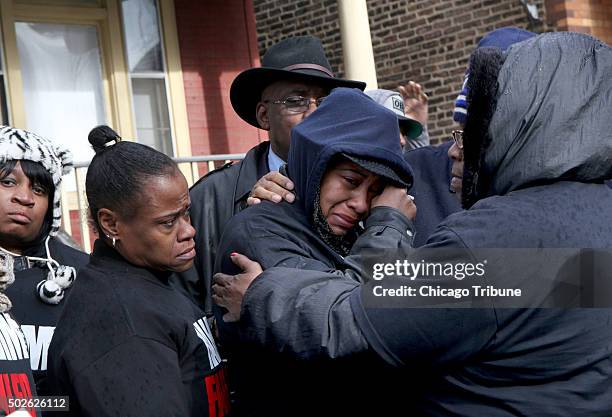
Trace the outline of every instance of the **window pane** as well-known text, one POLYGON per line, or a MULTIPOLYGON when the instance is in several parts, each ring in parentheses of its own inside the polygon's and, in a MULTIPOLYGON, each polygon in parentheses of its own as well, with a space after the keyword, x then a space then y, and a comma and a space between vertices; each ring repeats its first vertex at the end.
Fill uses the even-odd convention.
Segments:
POLYGON ((8 114, 7 99, 5 89, 5 79, 3 74, 0 78, 0 122, 4 125, 9 125, 8 114))
POLYGON ((102 0, 54 0, 51 2, 48 0, 16 0, 16 3, 31 4, 36 4, 49 5, 51 4, 57 6, 57 5, 80 6, 102 6, 102 0))
POLYGON ((16 22, 17 44, 23 83, 27 128, 33 131, 63 143, 71 149, 76 161, 88 160, 94 155, 87 140, 88 132, 95 126, 105 122, 105 118, 100 56, 96 26, 85 25, 29 23, 16 22))
POLYGON ((137 129, 138 142, 152 147, 168 155, 173 156, 172 142, 164 80, 162 79, 143 79, 137 78, 132 80, 132 87, 137 129))
POLYGON ((7 99, 6 92, 4 60, 3 47, 2 40, 0 37, 0 123, 4 125, 9 125, 8 114, 7 99))
POLYGON ((122 0, 123 24, 126 42, 127 55, 130 72, 164 72, 162 60, 160 34, 157 9, 157 5, 155 0, 122 0))

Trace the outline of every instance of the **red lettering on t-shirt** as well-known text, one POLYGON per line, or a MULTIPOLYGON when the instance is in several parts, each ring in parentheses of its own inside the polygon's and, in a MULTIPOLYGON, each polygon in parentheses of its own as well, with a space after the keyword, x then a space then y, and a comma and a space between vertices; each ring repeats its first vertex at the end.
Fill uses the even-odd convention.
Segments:
MULTIPOLYGON (((4 376, 5 378, 6 374, 0 374, 0 410, 4 410, 8 415, 8 403, 7 398, 8 398, 7 391, 5 387, 5 381, 4 376)), ((8 394, 12 394, 11 393, 9 389, 8 394)), ((8 378, 7 376, 7 380, 8 382, 8 378)))
MULTIPOLYGON (((32 393, 28 375, 24 373, 16 373, 14 374, 0 374, 0 409, 4 410, 5 413, 9 414, 17 410, 17 408, 9 405, 8 398, 19 399, 32 399, 32 393)), ((30 413, 31 417, 36 415, 34 407, 25 409, 30 413)))
POLYGON ((224 367, 214 374, 205 377, 205 382, 209 407, 209 417, 222 417, 228 414, 230 407, 229 394, 224 367))
MULTIPOLYGON (((17 380, 18 394, 21 398, 25 398, 27 399, 32 398, 32 394, 30 385, 28 377, 24 372, 20 374, 14 374, 12 377, 17 380)), ((33 416, 35 416, 35 410, 32 406, 32 408, 27 408, 27 411, 33 416)))
POLYGON ((0 381, 2 399, 1 400, 2 409, 8 414, 14 410, 9 408, 8 402, 8 398, 12 398, 13 396, 11 385, 10 374, 0 374, 0 378, 1 382, 0 381))

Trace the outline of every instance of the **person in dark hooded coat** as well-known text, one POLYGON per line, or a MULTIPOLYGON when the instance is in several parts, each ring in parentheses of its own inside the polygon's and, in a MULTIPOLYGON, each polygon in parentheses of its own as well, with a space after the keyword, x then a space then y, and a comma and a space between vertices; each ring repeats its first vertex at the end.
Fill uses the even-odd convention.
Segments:
MULTIPOLYGON (((371 288, 348 280, 329 280, 323 289, 319 284, 329 275, 311 271, 298 274, 287 268, 273 268, 260 274, 253 264, 242 263, 247 269, 232 282, 243 287, 252 282, 244 297, 240 318, 244 338, 273 350, 288 352, 303 358, 342 357, 372 349, 389 363, 407 370, 427 388, 412 405, 418 415, 507 416, 525 415, 602 416, 612 415, 612 309, 554 309, 498 308, 494 301, 490 308, 472 309, 430 308, 383 309, 365 303, 371 288), (275 291, 282 282, 283 292, 275 291)), ((465 165, 462 194, 464 211, 452 215, 440 224, 424 248, 462 248, 470 254, 480 248, 529 248, 534 254, 540 248, 591 248, 604 250, 612 247, 612 224, 608 221, 612 192, 604 182, 612 177, 612 118, 608 117, 612 104, 612 49, 597 39, 578 33, 549 33, 532 38, 510 48, 505 54, 498 48, 481 48, 473 54, 470 64, 468 115, 464 133, 465 165)), ((494 265, 513 268, 518 282, 526 275, 520 270, 528 264, 504 265, 503 260, 494 265)), ((554 266, 542 258, 543 271, 554 266)))
MULTIPOLYGON (((222 237, 216 270, 231 274, 238 270, 229 253, 237 252, 257 260, 267 267, 279 266, 330 273, 333 277, 362 282, 365 275, 357 261, 360 252, 373 247, 387 248, 410 247, 411 237, 407 232, 412 226, 410 218, 416 213, 406 190, 412 182, 412 173, 401 152, 397 119, 394 113, 384 108, 356 89, 336 88, 313 114, 293 129, 287 168, 289 178, 296 184, 297 199, 294 204, 264 202, 241 212, 230 220, 222 237), (339 195, 350 195, 346 200, 339 195), (363 220, 364 230, 358 225, 363 220), (331 186, 339 181, 337 189, 331 186)), ((237 352, 230 352, 229 365, 236 375, 239 411, 247 415, 331 415, 341 411, 354 415, 364 404, 359 402, 348 405, 341 401, 342 395, 357 395, 373 392, 373 388, 354 384, 356 374, 362 375, 371 366, 382 367, 381 363, 366 359, 312 364, 300 364, 282 357, 265 355, 250 346, 240 346, 237 352)), ((232 340, 225 325, 220 322, 222 341, 231 348, 240 344, 232 340)))
MULTIPOLYGON (((460 196, 453 193, 461 193, 461 178, 456 176, 463 170, 456 164, 453 172, 453 161, 463 162, 460 150, 452 147, 453 140, 438 146, 429 146, 412 150, 405 153, 405 157, 413 169, 415 176, 414 186, 411 192, 419 209, 415 222, 416 229, 413 243, 415 247, 423 246, 430 235, 442 220, 461 209, 460 196)), ((517 27, 506 27, 497 29, 486 34, 478 43, 477 48, 490 47, 496 47, 504 51, 514 44, 536 36, 536 34, 517 27)), ((460 130, 464 128, 466 117, 467 73, 464 83, 455 103, 453 118, 460 130)))

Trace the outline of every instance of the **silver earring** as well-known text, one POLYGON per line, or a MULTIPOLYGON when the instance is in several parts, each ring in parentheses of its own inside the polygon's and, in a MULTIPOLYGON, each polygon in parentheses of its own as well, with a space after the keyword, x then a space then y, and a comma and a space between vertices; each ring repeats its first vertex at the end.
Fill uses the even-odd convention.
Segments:
POLYGON ((114 249, 116 245, 116 239, 115 237, 111 238, 108 234, 106 236, 107 238, 112 240, 112 245, 114 249))

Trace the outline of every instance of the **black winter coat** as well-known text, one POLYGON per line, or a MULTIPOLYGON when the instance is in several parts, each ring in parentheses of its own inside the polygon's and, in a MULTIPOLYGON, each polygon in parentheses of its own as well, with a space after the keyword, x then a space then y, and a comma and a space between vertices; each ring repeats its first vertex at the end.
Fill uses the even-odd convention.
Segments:
POLYGON ((413 245, 419 247, 424 245, 431 233, 433 233, 440 222, 451 214, 461 210, 461 204, 458 196, 450 192, 449 188, 450 184, 452 162, 448 155, 448 151, 454 142, 450 141, 438 146, 428 146, 412 150, 405 153, 405 158, 412 168, 414 173, 414 184, 409 193, 414 197, 417 208, 417 215, 415 219, 415 233, 413 245))
MULTIPOLYGON (((326 360, 301 363, 279 354, 271 354, 252 345, 238 343, 236 326, 218 321, 222 336, 221 342, 229 356, 230 379, 235 385, 235 407, 238 415, 247 416, 376 415, 384 410, 382 399, 391 397, 394 389, 405 384, 396 384, 395 373, 376 358, 367 354, 345 360, 326 360), (355 398, 368 397, 381 398, 380 402, 359 401, 347 403, 341 400, 350 396, 355 398), (364 377, 377 381, 372 385, 363 385, 364 377)), ((384 207, 375 208, 365 222, 365 230, 355 243, 349 255, 343 258, 326 245, 312 228, 309 221, 299 206, 286 203, 263 202, 239 213, 230 220, 220 244, 216 270, 232 274, 240 272, 230 260, 230 253, 235 251, 261 263, 264 268, 277 266, 325 272, 338 279, 359 282, 367 275, 361 263, 361 255, 374 248, 409 247, 411 239, 405 231, 412 227, 411 222, 396 210, 384 207)), ((352 339, 349 335, 341 335, 346 327, 338 322, 337 327, 329 330, 339 337, 333 342, 342 344, 345 337, 352 339)), ((285 292, 281 281, 274 291, 279 294, 285 292)), ((301 333, 297 331, 293 337, 301 338, 301 333)), ((326 283, 322 281, 318 284, 324 289, 326 283)), ((269 326, 277 326, 272 318, 269 326)), ((320 314, 317 319, 326 320, 320 314)))
MULTIPOLYGON (((355 155, 396 169, 400 176, 411 181, 411 171, 401 155, 396 117, 360 93, 344 89, 336 89, 312 115, 293 129, 289 158, 289 176, 296 185, 297 200, 294 204, 265 202, 242 211, 230 220, 222 237, 216 262, 216 271, 233 274, 239 272, 230 260, 230 252, 238 252, 261 264, 264 268, 287 267, 297 275, 307 271, 318 271, 329 274, 327 280, 317 283, 320 291, 332 280, 364 282, 367 273, 362 260, 375 249, 410 248, 412 222, 397 210, 389 207, 374 207, 364 222, 365 230, 360 234, 347 256, 341 256, 325 243, 313 226, 312 214, 320 183, 328 164, 339 153, 355 155), (376 145, 372 145, 372 138, 378 138, 376 145)), ((386 415, 387 400, 401 388, 403 393, 406 384, 396 382, 393 371, 368 352, 345 360, 324 360, 305 363, 277 354, 270 354, 249 344, 240 343, 238 325, 228 325, 218 320, 223 342, 230 352, 229 364, 236 387, 239 415, 268 416, 386 415), (361 401, 367 398, 378 398, 375 402, 361 401), (363 383, 366 377, 373 383, 363 383), (358 400, 345 401, 350 397, 358 400)), ((356 336, 342 334, 345 328, 354 329, 337 323, 330 332, 337 336, 332 344, 343 344, 345 338, 351 340, 356 336)), ((311 319, 322 324, 328 322, 327 316, 312 311, 311 319)), ((292 334, 296 341, 309 334, 306 328, 292 334)), ((279 294, 285 293, 280 275, 279 284, 274 290, 279 294)), ((275 328, 279 323, 271 316, 268 325, 275 328)), ((277 304, 279 311, 292 306, 277 304)))
POLYGON ((211 290, 213 270, 218 251, 218 245, 226 225, 231 217, 247 207, 246 200, 257 180, 270 171, 267 162, 269 142, 263 142, 250 150, 241 162, 234 164, 228 164, 204 176, 190 188, 191 208, 191 222, 196 231, 195 242, 196 256, 194 266, 187 271, 175 274, 172 280, 174 284, 205 311, 207 315, 212 315, 212 305, 211 290))

